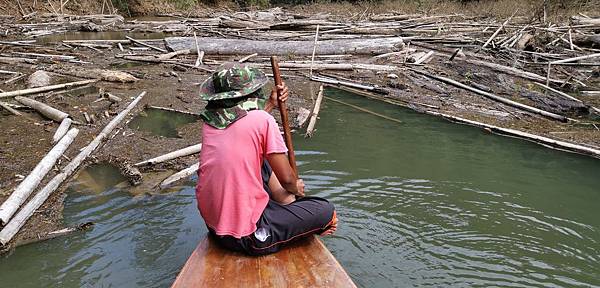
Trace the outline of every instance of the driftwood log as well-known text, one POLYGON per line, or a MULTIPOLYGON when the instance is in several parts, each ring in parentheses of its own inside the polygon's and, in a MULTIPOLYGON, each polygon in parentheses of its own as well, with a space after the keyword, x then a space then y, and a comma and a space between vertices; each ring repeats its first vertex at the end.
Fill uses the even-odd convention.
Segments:
POLYGON ((180 180, 188 177, 192 175, 198 171, 199 167, 199 163, 195 163, 189 167, 178 172, 168 177, 159 184, 159 189, 164 189, 169 186, 173 183, 180 180))
POLYGON ((174 159, 198 153, 201 151, 202 144, 198 144, 190 146, 168 153, 151 159, 150 159, 134 164, 134 166, 151 165, 160 163, 174 159))
POLYGON ((69 164, 63 168, 62 172, 58 174, 45 185, 15 216, 0 232, 0 244, 5 245, 17 234, 20 229, 31 216, 65 180, 73 174, 85 160, 88 156, 92 154, 109 135, 123 120, 136 105, 142 100, 146 93, 145 90, 121 112, 115 118, 109 122, 101 132, 85 147, 81 151, 69 164))
POLYGON ((53 143, 60 141, 67 132, 70 127, 72 123, 72 121, 71 119, 67 117, 68 118, 63 119, 61 123, 53 136, 53 143))
POLYGON ((79 132, 79 129, 74 128, 65 135, 36 166, 26 178, 17 186, 13 192, 0 207, 0 224, 5 225, 19 208, 28 198, 32 192, 39 184, 45 176, 53 167, 57 161, 71 144, 79 132))
MULTIPOLYGON (((246 55, 256 53, 260 55, 311 55, 313 51, 313 41, 272 41, 250 40, 211 38, 199 38, 199 49, 208 54, 235 55, 246 55)), ((389 38, 365 39, 335 40, 326 40, 320 41, 316 51, 316 55, 357 54, 382 54, 402 50, 404 44, 401 37, 393 37, 389 38)), ((169 37, 165 38, 166 46, 173 51, 184 50, 188 49, 192 50, 196 50, 196 43, 193 37, 169 37)))
POLYGON ((41 114, 48 118, 57 122, 61 122, 70 115, 52 107, 44 103, 26 97, 18 96, 15 99, 15 100, 37 111, 41 114))
POLYGON ((0 98, 6 98, 25 95, 40 93, 55 90, 67 88, 73 88, 71 87, 82 86, 100 81, 97 79, 93 80, 86 80, 61 84, 47 86, 35 88, 25 89, 21 90, 4 92, 0 93, 0 98))

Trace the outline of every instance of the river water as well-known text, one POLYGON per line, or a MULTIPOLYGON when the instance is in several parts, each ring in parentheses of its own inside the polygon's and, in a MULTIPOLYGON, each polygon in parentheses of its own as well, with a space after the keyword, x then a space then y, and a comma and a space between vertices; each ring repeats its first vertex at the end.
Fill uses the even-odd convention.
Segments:
MULTIPOLYGON (((449 123, 443 120, 335 90, 327 90, 327 95, 399 119, 400 123, 377 117, 325 99, 313 139, 295 138, 299 168, 310 194, 328 198, 336 205, 341 222, 336 236, 323 240, 358 285, 364 287, 450 286, 571 287, 600 286, 600 160, 548 149, 522 140, 491 135, 479 129, 449 123)), ((169 285, 206 230, 197 212, 194 195, 194 178, 172 190, 177 192, 145 194, 131 193, 126 186, 116 184, 122 180, 114 169, 107 166, 92 166, 71 183, 65 205, 65 222, 69 225, 90 221, 97 223, 91 231, 18 248, 13 254, 0 259, 1 287, 164 287, 169 285)))

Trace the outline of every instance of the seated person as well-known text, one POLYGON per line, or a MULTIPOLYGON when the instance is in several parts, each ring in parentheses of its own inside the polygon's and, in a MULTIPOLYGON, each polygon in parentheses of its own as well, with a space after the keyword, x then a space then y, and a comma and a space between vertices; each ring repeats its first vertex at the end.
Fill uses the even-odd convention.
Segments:
POLYGON ((209 101, 202 115, 204 122, 202 132, 202 149, 200 156, 199 178, 196 189, 198 207, 212 237, 225 248, 253 255, 262 255, 277 252, 287 242, 316 233, 326 235, 335 232, 337 221, 334 206, 325 199, 315 197, 304 197, 304 182, 297 178, 288 161, 286 154, 287 150, 275 119, 268 113, 277 103, 277 88, 280 92, 282 102, 288 99, 288 88, 284 85, 275 88, 270 93, 266 92, 267 76, 259 70, 240 63, 224 63, 200 87, 200 98, 209 101))

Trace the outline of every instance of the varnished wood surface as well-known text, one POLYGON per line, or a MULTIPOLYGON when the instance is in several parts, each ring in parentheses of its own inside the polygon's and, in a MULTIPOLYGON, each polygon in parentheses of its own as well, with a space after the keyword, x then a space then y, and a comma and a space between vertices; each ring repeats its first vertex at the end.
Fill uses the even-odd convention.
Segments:
POLYGON ((277 253, 265 256, 256 257, 248 256, 221 248, 209 237, 204 238, 193 252, 173 284, 172 288, 205 287, 356 287, 345 271, 321 241, 314 236, 288 246, 277 253))

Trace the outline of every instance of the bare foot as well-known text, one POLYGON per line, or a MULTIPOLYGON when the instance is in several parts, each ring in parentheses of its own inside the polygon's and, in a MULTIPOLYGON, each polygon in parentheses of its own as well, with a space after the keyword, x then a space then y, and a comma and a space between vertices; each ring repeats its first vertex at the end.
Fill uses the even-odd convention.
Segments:
POLYGON ((328 229, 320 234, 320 236, 325 236, 332 235, 336 232, 337 228, 338 221, 336 211, 334 211, 332 219, 329 223, 328 228, 328 229))

